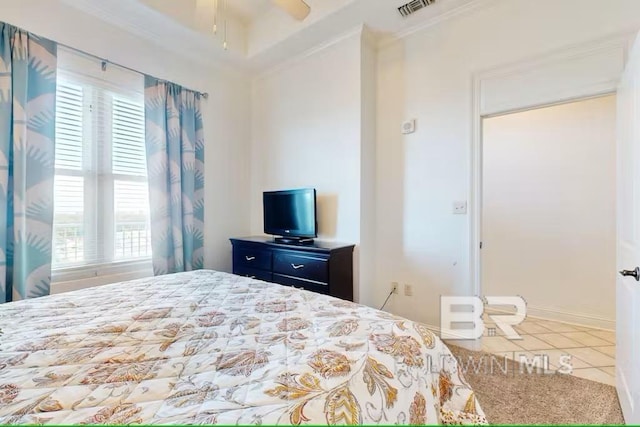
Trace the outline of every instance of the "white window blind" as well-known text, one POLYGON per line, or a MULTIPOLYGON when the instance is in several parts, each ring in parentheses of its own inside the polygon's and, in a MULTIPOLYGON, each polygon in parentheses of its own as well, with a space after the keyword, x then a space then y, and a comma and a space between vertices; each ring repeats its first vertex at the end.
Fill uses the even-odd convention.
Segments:
POLYGON ((146 167, 144 106, 142 94, 123 90, 107 81, 69 73, 60 73, 57 91, 54 211, 54 246, 53 269, 72 267, 103 265, 119 261, 149 258, 151 254, 149 224, 149 208, 146 167))
POLYGON ((114 175, 113 187, 116 237, 115 242, 115 257, 118 259, 150 255, 149 210, 145 144, 144 105, 122 97, 114 96, 112 102, 112 171, 114 175))

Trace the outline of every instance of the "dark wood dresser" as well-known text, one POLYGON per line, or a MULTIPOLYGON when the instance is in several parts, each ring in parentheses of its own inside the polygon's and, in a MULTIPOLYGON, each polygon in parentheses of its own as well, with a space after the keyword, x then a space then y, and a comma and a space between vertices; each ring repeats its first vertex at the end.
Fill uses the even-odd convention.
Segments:
POLYGON ((230 238, 233 248, 233 273, 239 275, 255 278, 261 280, 304 289, 348 300, 353 302, 353 251, 355 245, 316 241, 313 245, 292 245, 275 243, 272 237, 230 238))

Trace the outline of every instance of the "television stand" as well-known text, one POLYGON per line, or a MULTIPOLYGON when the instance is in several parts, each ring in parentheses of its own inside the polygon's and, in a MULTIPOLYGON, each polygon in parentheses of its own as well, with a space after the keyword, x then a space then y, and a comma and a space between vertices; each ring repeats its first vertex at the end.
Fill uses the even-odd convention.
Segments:
POLYGON ((233 252, 233 274, 294 287, 353 301, 353 257, 354 245, 331 242, 316 241, 312 244, 298 245, 277 244, 271 236, 261 236, 257 237, 232 238, 233 252))
POLYGON ((314 243, 314 239, 310 238, 305 238, 285 237, 275 237, 274 242, 279 244, 302 245, 311 245, 314 243))

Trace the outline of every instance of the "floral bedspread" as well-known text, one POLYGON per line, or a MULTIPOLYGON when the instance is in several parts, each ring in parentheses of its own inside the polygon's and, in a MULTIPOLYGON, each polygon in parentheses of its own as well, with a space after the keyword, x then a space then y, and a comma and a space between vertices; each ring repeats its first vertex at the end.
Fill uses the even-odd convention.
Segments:
POLYGON ((214 271, 197 271, 115 284, 41 298, 0 305, 0 423, 107 424, 188 424, 373 424, 486 423, 485 419, 472 391, 459 374, 456 361, 443 343, 424 326, 374 309, 322 295, 214 271))

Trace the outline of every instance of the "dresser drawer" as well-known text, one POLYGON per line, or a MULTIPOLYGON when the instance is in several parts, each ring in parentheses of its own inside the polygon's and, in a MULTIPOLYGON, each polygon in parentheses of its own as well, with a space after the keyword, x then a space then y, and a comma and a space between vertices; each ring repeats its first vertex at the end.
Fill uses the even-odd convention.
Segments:
POLYGON ((272 252, 270 251, 255 249, 248 247, 245 247, 234 250, 233 257, 233 261, 234 269, 247 268, 266 270, 271 270, 272 266, 272 252))
POLYGON ((231 238, 233 253, 233 270, 234 274, 303 289, 352 301, 353 297, 353 255, 354 245, 316 241, 312 244, 306 245, 285 244, 277 242, 270 236, 255 236, 240 238, 231 238))
POLYGON ((314 281, 328 283, 329 276, 328 273, 328 260, 322 258, 312 257, 284 252, 274 253, 274 259, 273 272, 276 273, 314 281))
POLYGON ((287 286, 291 286, 299 289, 303 289, 314 292, 322 294, 329 294, 329 287, 327 284, 323 284, 294 278, 289 276, 277 274, 273 274, 273 282, 287 286))
POLYGON ((265 281, 271 282, 273 278, 271 271, 260 270, 256 269, 248 268, 234 268, 234 274, 255 279, 265 281))

